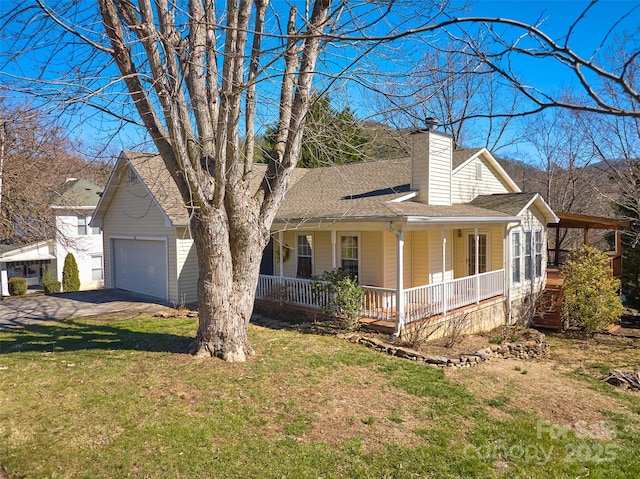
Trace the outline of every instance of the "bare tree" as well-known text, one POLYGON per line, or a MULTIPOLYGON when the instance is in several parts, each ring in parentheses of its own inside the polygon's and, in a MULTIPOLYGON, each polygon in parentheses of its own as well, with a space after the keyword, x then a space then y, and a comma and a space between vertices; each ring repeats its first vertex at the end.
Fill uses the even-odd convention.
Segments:
MULTIPOLYGON (((356 68, 367 54, 398 41, 430 40, 426 33, 445 28, 456 29, 476 55, 541 108, 554 105, 619 115, 639 115, 607 103, 607 99, 592 91, 589 104, 574 105, 546 97, 535 97, 501 62, 507 54, 546 55, 572 66, 581 79, 585 68, 616 83, 628 95, 638 97, 623 70, 618 76, 575 54, 569 47, 553 42, 538 26, 509 20, 476 17, 456 18, 444 15, 449 2, 314 0, 299 1, 229 0, 224 6, 213 0, 170 1, 166 0, 97 0, 97 4, 70 0, 32 0, 18 4, 3 15, 2 34, 14 36, 3 65, 13 65, 17 57, 38 52, 43 56, 30 59, 35 69, 26 73, 15 67, 4 70, 3 83, 8 88, 68 107, 89 106, 102 113, 145 128, 180 191, 186 207, 191 213, 191 229, 199 263, 199 326, 194 347, 195 353, 217 356, 229 361, 242 361, 253 352, 246 331, 252 309, 262 251, 268 240, 271 224, 284 197, 300 154, 303 129, 315 79, 321 94, 335 82, 351 80, 375 88, 373 77, 356 68), (473 36, 465 37, 464 27, 478 24, 493 36, 496 23, 518 30, 541 46, 534 51, 495 35, 496 50, 488 54, 478 48, 473 36), (268 116, 278 131, 266 172, 261 177, 252 167, 257 118, 268 116)), ((479 112, 474 117, 498 117, 500 113, 479 112)))
MULTIPOLYGON (((52 82, 47 76, 49 91, 38 92, 53 100, 80 101, 145 127, 174 180, 191 215, 190 225, 200 268, 198 286, 199 326, 193 352, 220 357, 229 361, 242 361, 253 352, 248 340, 247 327, 253 307, 261 254, 268 240, 271 224, 286 191, 300 154, 304 122, 310 106, 312 87, 319 55, 353 33, 368 36, 368 29, 397 29, 386 22, 393 14, 395 22, 407 21, 399 2, 377 3, 322 0, 271 4, 266 0, 227 1, 224 9, 212 0, 182 2, 98 0, 98 11, 92 3, 37 0, 14 8, 6 17, 18 34, 31 40, 13 44, 13 51, 37 47, 44 31, 50 40, 57 32, 59 48, 79 45, 66 54, 78 66, 52 82), (271 114, 277 125, 277 134, 266 172, 258 179, 253 168, 257 114, 271 114), (123 83, 131 101, 126 103, 115 88, 123 83), (15 26, 19 18, 24 22, 22 29, 15 26), (54 84, 63 88, 53 94, 54 84)), ((423 8, 419 28, 432 24, 432 16, 441 13, 441 3, 423 8)), ((365 52, 384 42, 383 38, 370 41, 363 37, 365 52)), ((352 62, 339 68, 346 70, 363 54, 354 45, 352 62)), ((54 54, 46 66, 55 67, 54 54)))
MULTIPOLYGON (((560 39, 555 39, 545 31, 544 18, 531 23, 504 18, 476 17, 456 18, 449 22, 456 27, 449 31, 454 38, 461 42, 489 68, 519 92, 529 103, 518 110, 516 116, 528 116, 552 107, 604 115, 638 118, 640 113, 633 105, 637 105, 640 97, 636 72, 640 55, 638 44, 637 31, 621 32, 618 27, 625 18, 636 18, 640 9, 640 4, 631 5, 627 11, 622 11, 610 25, 602 24, 603 32, 597 38, 596 47, 586 55, 578 53, 580 47, 574 35, 587 15, 594 12, 598 6, 608 7, 598 0, 593 0, 582 10, 577 11, 574 19, 560 39), (575 93, 567 96, 562 90, 552 91, 535 87, 514 65, 518 64, 517 60, 527 60, 532 68, 538 67, 544 70, 549 64, 559 67, 575 81, 575 93), (614 39, 621 36, 629 48, 615 48, 616 63, 607 61, 606 50, 614 39)), ((492 116, 514 116, 510 111, 492 116)), ((487 113, 473 116, 487 116, 487 113)))
POLYGON ((55 230, 55 220, 48 206, 56 200, 56 191, 69 177, 84 178, 100 184, 106 179, 107 166, 103 163, 91 163, 86 161, 75 152, 64 128, 57 124, 55 120, 41 111, 24 104, 17 104, 0 99, 0 158, 2 167, 0 171, 1 188, 0 193, 0 240, 6 243, 19 245, 53 237, 55 230))
POLYGON ((397 82, 387 84, 379 105, 384 118, 397 127, 424 127, 426 118, 437 118, 444 131, 451 134, 455 147, 483 146, 493 151, 515 144, 521 139, 520 134, 514 134, 514 118, 519 109, 520 99, 510 84, 500 83, 500 78, 465 42, 449 41, 443 45, 427 49, 420 59, 406 75, 406 80, 401 83, 397 82))

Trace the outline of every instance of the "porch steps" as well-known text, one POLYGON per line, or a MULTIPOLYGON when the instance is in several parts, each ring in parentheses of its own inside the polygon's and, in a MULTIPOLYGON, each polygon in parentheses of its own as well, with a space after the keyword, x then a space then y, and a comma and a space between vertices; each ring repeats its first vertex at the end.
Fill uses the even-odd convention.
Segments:
POLYGON ((552 330, 561 331, 563 327, 562 322, 562 309, 564 297, 562 289, 563 279, 561 278, 559 269, 550 267, 547 271, 547 281, 545 289, 542 295, 540 308, 538 313, 534 318, 532 322, 533 326, 552 330))
POLYGON ((394 333, 396 328, 395 322, 390 321, 380 320, 369 318, 361 318, 361 324, 367 328, 374 330, 381 333, 390 334, 390 335, 394 333))

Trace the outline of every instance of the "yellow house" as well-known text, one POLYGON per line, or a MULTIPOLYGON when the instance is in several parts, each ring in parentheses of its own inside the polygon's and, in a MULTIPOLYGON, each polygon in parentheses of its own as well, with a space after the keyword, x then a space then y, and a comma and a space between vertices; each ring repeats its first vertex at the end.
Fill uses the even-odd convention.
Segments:
MULTIPOLYGON (((432 316, 444 318, 461 308, 482 312, 471 330, 486 329, 510 320, 512 306, 544 287, 547 258, 547 224, 557 222, 555 214, 538 194, 523 193, 486 148, 453 150, 450 136, 432 129, 414 133, 411 137, 412 153, 410 157, 310 169, 297 169, 272 229, 272 239, 264 253, 256 299, 279 299, 294 305, 317 308, 322 306, 312 293, 310 277, 339 267, 356 275, 366 294, 363 316, 392 323, 398 331, 409 322, 432 316)), ((159 156, 123 151, 96 210, 93 224, 104 229, 105 285, 157 296, 170 302, 195 301, 198 267, 188 228, 188 213, 159 156)))

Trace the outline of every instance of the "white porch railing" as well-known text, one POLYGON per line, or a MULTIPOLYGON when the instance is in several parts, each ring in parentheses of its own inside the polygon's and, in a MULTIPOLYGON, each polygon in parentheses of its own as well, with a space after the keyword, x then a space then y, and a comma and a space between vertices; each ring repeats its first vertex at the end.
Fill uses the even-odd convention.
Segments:
POLYGON ((317 308, 321 308, 328 302, 329 298, 326 293, 313 290, 310 280, 304 279, 274 276, 264 275, 260 274, 256 294, 256 299, 266 300, 283 304, 288 304, 306 307, 317 308))
POLYGON ((481 274, 447 281, 440 283, 411 288, 404 290, 405 298, 405 319, 406 323, 434 315, 445 314, 453 310, 504 294, 504 270, 497 270, 481 274))
MULTIPOLYGON (((489 272, 434 284, 405 289, 403 293, 405 302, 405 323, 440 314, 446 314, 453 310, 504 294, 504 269, 489 272)), ((275 276, 260 275, 256 295, 256 299, 313 308, 322 308, 329 300, 328 293, 313 290, 310 280, 275 276)), ((362 286, 365 294, 362 316, 369 318, 397 322, 396 299, 396 289, 362 286)))

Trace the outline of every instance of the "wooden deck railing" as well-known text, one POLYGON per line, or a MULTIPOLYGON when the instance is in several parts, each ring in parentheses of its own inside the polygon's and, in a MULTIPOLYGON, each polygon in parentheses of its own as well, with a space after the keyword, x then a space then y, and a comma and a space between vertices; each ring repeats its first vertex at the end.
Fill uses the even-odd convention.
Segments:
MULTIPOLYGON (((453 310, 504 294, 504 269, 434 284, 405 289, 403 292, 405 305, 405 323, 440 314, 446 314, 453 310)), ((310 280, 275 276, 260 275, 255 298, 279 303, 320 309, 330 300, 328 293, 315 291, 312 287, 310 280)), ((366 286, 362 286, 364 293, 364 301, 362 315, 369 318, 397 322, 397 301, 395 289, 366 286)))

